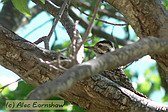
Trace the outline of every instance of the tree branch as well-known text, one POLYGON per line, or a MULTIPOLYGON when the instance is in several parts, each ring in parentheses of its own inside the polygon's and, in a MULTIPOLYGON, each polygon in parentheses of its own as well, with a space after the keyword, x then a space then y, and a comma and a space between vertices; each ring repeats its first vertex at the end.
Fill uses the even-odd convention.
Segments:
MULTIPOLYGON (((117 11, 113 8, 109 9, 111 10, 102 9, 104 10, 100 9, 98 10, 98 14, 102 16, 106 16, 114 18, 122 21, 127 22, 127 21, 124 17, 118 16, 115 14, 119 11, 117 11)), ((74 3, 73 1, 73 3, 76 8, 78 6, 83 8, 86 9, 90 9, 91 11, 92 8, 90 4, 91 3, 84 2, 79 2, 81 1, 74 3)))
POLYGON ((140 2, 136 0, 122 0, 122 2, 118 2, 117 0, 104 0, 107 2, 111 5, 118 9, 127 19, 128 23, 132 26, 139 37, 151 36, 152 35, 157 37, 159 36, 158 33, 159 30, 158 30, 162 23, 163 24, 165 21, 165 14, 161 7, 161 3, 157 0, 149 1, 151 0, 143 0, 143 2, 140 2))
MULTIPOLYGON (((61 19, 64 12, 66 8, 70 7, 69 6, 68 2, 70 2, 70 0, 65 0, 63 4, 60 9, 59 13, 58 14, 56 18, 55 16, 55 19, 51 28, 48 35, 46 36, 44 36, 40 38, 36 41, 33 43, 37 44, 41 43, 43 40, 45 48, 49 50, 49 41, 52 35, 55 30, 56 26, 61 19)), ((52 4, 52 3, 53 2, 49 3, 52 4)))
MULTIPOLYGON (((55 53, 39 49, 36 46, 29 42, 8 31, 2 27, 0 27, 0 54, 1 52, 0 59, 0 64, 1 64, 6 67, 19 74, 25 80, 29 83, 33 85, 38 85, 49 80, 53 79, 57 76, 61 74, 61 72, 56 71, 56 70, 53 65, 49 65, 48 63, 41 64, 40 58, 41 59, 45 62, 47 61, 51 61, 55 59, 57 59, 57 54, 55 53), (27 75, 29 76, 24 76, 27 72, 38 65, 39 64, 41 65, 35 69, 33 73, 29 74, 27 75)), ((162 106, 153 105, 153 102, 147 101, 143 99, 136 100, 140 97, 134 97, 134 93, 132 93, 124 89, 120 88, 121 87, 116 85, 118 84, 113 83, 101 76, 96 76, 84 81, 83 79, 82 84, 80 82, 76 85, 66 92, 61 94, 60 95, 66 99, 67 99, 73 103, 73 102, 91 111, 96 109, 100 111, 102 107, 108 108, 109 110, 113 109, 115 112, 118 108, 118 111, 122 111, 125 110, 128 112, 132 112, 129 110, 136 111, 132 108, 137 106, 137 101, 140 106, 136 107, 140 110, 138 111, 143 111, 144 107, 149 107, 148 109, 151 111, 159 109, 160 110, 166 111, 167 107, 163 108, 162 107, 162 106), (85 100, 86 104, 81 104, 81 100, 85 100), (117 107, 115 104, 118 103, 121 105, 117 107), (95 99, 93 96, 97 96, 99 97, 95 99), (85 90, 81 90, 82 87, 85 90), (109 104, 108 104, 104 102, 109 102, 109 104), (133 107, 128 109, 127 110, 128 107, 133 107), (94 103, 97 102, 96 106, 94 103), (89 94, 86 92, 89 91, 89 94), (102 102, 98 102, 96 101, 100 101, 102 102), (85 95, 81 94, 84 93, 85 95), (80 102, 79 98, 80 96, 80 102), (69 97, 72 96, 74 97, 69 97), (110 98, 110 103, 109 101, 110 98), (148 104, 147 106, 145 105, 148 104)), ((159 52, 160 48, 158 51, 159 52)))
MULTIPOLYGON (((62 19, 61 17, 61 22, 65 28, 69 35, 72 41, 73 36, 74 24, 73 22, 67 13, 66 11, 63 15, 62 19)), ((47 11, 55 17, 57 16, 59 11, 59 7, 56 7, 46 1, 45 5, 44 3, 43 5, 40 1, 36 0, 31 0, 34 2, 38 5, 42 7, 43 9, 47 11)), ((93 33, 101 37, 109 40, 114 41, 113 37, 110 35, 104 32, 98 28, 97 27, 93 27, 92 32, 93 30, 93 33)), ((79 22, 81 25, 82 26, 86 29, 87 28, 89 23, 84 20, 76 15, 71 9, 70 12, 69 11, 71 17, 75 20, 80 20, 79 22)), ((133 42, 129 41, 116 38, 116 40, 117 40, 119 44, 124 45, 130 44, 133 42)))
MULTIPOLYGON (((114 42, 115 41, 114 38, 116 39, 119 44, 124 45, 130 44, 134 43, 128 40, 119 39, 119 38, 111 36, 111 35, 103 31, 99 28, 95 26, 93 26, 92 30, 93 34, 97 35, 98 36, 106 39, 114 42)), ((76 14, 70 9, 69 12, 70 16, 75 20, 79 20, 80 25, 86 29, 88 27, 89 23, 89 22, 80 17, 76 14)))
POLYGON ((59 94, 67 90, 68 89, 78 81, 83 79, 87 77, 89 77, 102 72, 105 70, 108 70, 116 68, 129 63, 144 56, 149 54, 150 55, 164 53, 168 53, 168 39, 158 39, 153 37, 147 38, 149 39, 144 39, 136 43, 129 46, 126 46, 113 52, 109 53, 106 54, 96 59, 85 62, 79 65, 77 65, 70 69, 65 72, 64 75, 55 80, 48 82, 37 88, 34 91, 30 96, 30 99, 45 99, 50 97, 56 94, 59 94), (58 85, 53 88, 52 84, 53 85, 58 85))
MULTIPOLYGON (((28 83, 32 85, 37 86, 49 80, 52 80, 58 77, 63 73, 56 69, 57 63, 52 65, 47 63, 53 60, 57 60, 58 54, 54 52, 38 48, 33 44, 21 38, 12 32, 9 31, 1 26, 0 29, 0 54, 1 52, 0 59, 0 64, 16 73, 28 83), (28 74, 26 73, 35 67, 37 68, 28 74), (43 59, 45 63, 41 63, 43 59), (37 67, 35 66, 40 65, 37 67)), ((62 97, 73 104, 77 104, 82 107, 88 110, 93 111, 102 111, 102 107, 105 112, 109 112, 109 109, 115 112, 117 111, 134 112, 136 108, 138 110, 144 110, 144 112, 151 110, 155 110, 156 108, 165 109, 166 107, 162 105, 161 106, 157 105, 157 106, 152 104, 154 103, 149 100, 145 100, 139 96, 125 89, 119 89, 120 87, 115 83, 111 80, 109 80, 102 76, 98 75, 91 78, 88 78, 84 80, 79 82, 66 92, 60 94, 58 95, 62 97), (152 109, 149 106, 153 105, 152 109), (144 109, 148 109, 147 111, 144 109), (95 97, 92 96, 97 96, 95 97)), ((155 43, 157 48, 153 48, 154 44, 148 46, 149 40, 151 40, 151 43, 159 42, 159 39, 151 39, 147 39, 146 43, 147 44, 143 47, 140 45, 138 48, 145 48, 146 53, 150 49, 150 53, 154 53, 151 48, 156 49, 154 50, 160 49, 156 52, 162 52, 164 48, 159 49, 162 45, 155 43)), ((61 65, 69 69, 72 65, 68 65, 71 63, 63 62, 66 58, 62 56, 61 57, 61 65)), ((100 60, 92 65, 92 67, 96 65, 101 61, 103 61, 101 65, 96 67, 102 67, 103 63, 107 61, 107 59, 104 60, 100 60)), ((102 59, 112 54, 110 53, 99 58, 102 59)), ((92 64, 88 64, 84 63, 86 64, 84 68, 88 68, 92 64)), ((113 67, 120 66, 118 61, 113 67)), ((124 54, 121 53, 118 58, 122 58, 124 54)), ((119 54, 119 50, 114 53, 119 54)), ((139 43, 137 43, 131 48, 136 46, 139 43)), ((97 60, 93 60, 89 62, 94 62, 97 60)), ((128 62, 119 62, 123 64, 128 62)), ((106 68, 107 66, 103 67, 101 70, 106 68)), ((82 68, 79 65, 76 67, 82 68)), ((117 58, 115 56, 112 60, 117 58)), ((123 49, 129 48, 129 46, 125 48, 123 49)), ((130 49, 126 49, 130 52, 130 49)), ((138 57, 140 57, 144 54, 142 54, 138 57)), ((165 49, 167 48, 167 43, 165 49)), ((90 74, 93 74, 97 72, 95 72, 90 74)), ((91 69, 94 71, 94 69, 90 68, 91 69)), ((116 54, 111 53, 114 55, 116 54)), ((143 42, 138 42, 141 43, 143 42)))
MULTIPOLYGON (((140 38, 143 38, 147 36, 154 36, 160 38, 161 36, 161 38, 165 37, 166 39, 168 36, 168 32, 167 34, 168 28, 168 17, 166 12, 162 5, 160 0, 143 0, 143 2, 142 2, 135 0, 123 0, 120 2, 119 2, 116 0, 104 0, 107 2, 111 5, 118 9, 127 19, 127 22, 132 26, 136 33, 140 38)), ((161 55, 157 54, 159 55, 152 55, 152 59, 153 57, 157 62, 160 74, 162 84, 168 95, 168 55, 161 55)))
MULTIPOLYGON (((74 29, 73 29, 75 24, 74 23, 73 21, 68 14, 67 11, 64 11, 63 15, 62 16, 60 21, 63 25, 65 28, 67 32, 70 37, 71 40, 73 40, 73 35, 74 37, 73 33, 74 29)), ((58 14, 60 10, 60 7, 56 6, 54 3, 46 1, 45 4, 43 4, 38 0, 31 0, 42 8, 47 11, 55 17, 56 17, 60 14, 58 14)))

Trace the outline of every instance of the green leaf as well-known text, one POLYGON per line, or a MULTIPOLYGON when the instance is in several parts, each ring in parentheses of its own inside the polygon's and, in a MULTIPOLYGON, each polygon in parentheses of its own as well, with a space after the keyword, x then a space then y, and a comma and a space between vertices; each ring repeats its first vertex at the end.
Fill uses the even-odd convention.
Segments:
POLYGON ((31 14, 28 7, 28 1, 30 0, 11 0, 15 8, 25 15, 25 16, 29 16, 27 17, 31 16, 31 14))
POLYGON ((142 83, 138 83, 137 88, 137 90, 141 92, 147 96, 149 96, 150 93, 149 92, 152 86, 152 83, 147 80, 143 81, 142 83))
POLYGON ((45 1, 47 0, 40 0, 44 5, 45 3, 45 1))
POLYGON ((163 0, 163 5, 166 9, 167 11, 168 9, 168 0, 163 0))
POLYGON ((162 102, 167 102, 168 100, 168 95, 166 95, 162 98, 162 102))

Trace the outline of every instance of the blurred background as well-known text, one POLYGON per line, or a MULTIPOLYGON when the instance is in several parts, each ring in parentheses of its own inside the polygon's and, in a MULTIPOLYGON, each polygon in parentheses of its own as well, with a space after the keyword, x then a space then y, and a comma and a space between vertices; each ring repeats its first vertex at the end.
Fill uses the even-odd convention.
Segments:
MULTIPOLYGON (((126 75, 128 76, 136 90, 141 92, 151 99, 157 102, 168 104, 168 96, 166 96, 164 88, 162 88, 160 79, 156 63, 150 56, 144 56, 144 57, 134 62, 128 66, 125 70, 126 75)), ((139 39, 134 31, 130 25, 114 25, 105 23, 97 19, 94 24, 95 24, 93 31, 89 36, 88 40, 85 44, 89 46, 93 45, 97 42, 106 38, 100 36, 103 34, 110 37, 116 37, 118 42, 119 47, 122 47, 127 44, 130 44, 137 41, 139 39), (97 35, 97 32, 102 33, 97 35)), ((39 38, 48 34, 53 23, 53 18, 50 14, 45 11, 42 11, 31 17, 25 17, 25 19, 30 18, 29 23, 19 26, 15 31, 15 33, 24 38, 32 42, 36 41, 39 38)), ((3 91, 1 89, 0 102, 0 112, 5 112, 4 103, 4 99, 24 99, 27 95, 33 88, 25 82, 21 80, 10 85, 6 87, 3 91)), ((95 3, 88 0, 81 0, 82 5, 77 7, 72 5, 70 14, 73 12, 79 17, 83 19, 75 18, 72 19, 79 19, 79 21, 85 20, 78 25, 78 29, 82 35, 84 33, 86 28, 85 25, 87 23, 92 19, 85 14, 92 15, 93 11, 92 7, 93 7, 95 3)), ((59 51, 64 48, 68 47, 70 43, 70 39, 66 31, 60 22, 58 23, 50 41, 50 49, 55 51, 59 51)), ((103 2, 100 7, 99 15, 96 17, 104 21, 116 24, 126 24, 126 19, 114 8, 103 2)), ((5 85, 15 81, 20 78, 16 74, 9 70, 1 66, 0 67, 0 87, 6 86, 5 85)), ((65 112, 70 112, 77 111, 81 112, 85 111, 81 108, 66 102, 65 112)), ((94 58, 94 53, 86 49, 85 52, 85 61, 89 60, 94 58)), ((34 3, 30 1, 28 6, 30 10, 35 7, 34 3)), ((162 2, 166 9, 168 7, 168 0, 163 0, 162 2)), ((3 3, 0 3, 0 11, 2 11, 3 3)), ((37 45, 40 47, 44 47, 43 43, 37 45)), ((58 98, 51 98, 54 99, 60 99, 58 98)))

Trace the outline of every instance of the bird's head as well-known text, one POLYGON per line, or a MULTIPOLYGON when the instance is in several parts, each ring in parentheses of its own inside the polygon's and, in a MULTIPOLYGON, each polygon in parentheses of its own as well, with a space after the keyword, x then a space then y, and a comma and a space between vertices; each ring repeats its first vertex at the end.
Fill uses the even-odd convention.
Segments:
POLYGON ((90 46, 84 47, 92 50, 95 52, 96 56, 99 56, 108 52, 111 52, 115 50, 113 43, 107 40, 102 40, 104 41, 100 41, 93 46, 90 46))

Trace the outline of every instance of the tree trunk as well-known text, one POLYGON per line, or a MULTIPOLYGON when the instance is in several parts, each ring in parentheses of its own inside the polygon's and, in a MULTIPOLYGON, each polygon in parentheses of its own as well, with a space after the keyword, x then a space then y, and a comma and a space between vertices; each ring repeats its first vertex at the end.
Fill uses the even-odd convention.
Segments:
MULTIPOLYGON (((98 111, 109 112, 118 112, 122 111, 129 112, 148 112, 163 111, 167 112, 168 108, 162 105, 155 103, 148 99, 121 87, 112 81, 106 78, 101 75, 97 75, 78 82, 75 85, 65 92, 59 95, 59 96, 73 104, 78 105, 92 112, 98 111)), ((28 83, 34 86, 37 86, 49 80, 53 80, 61 75, 63 72, 56 69, 57 68, 56 63, 54 64, 56 67, 52 66, 48 66, 48 64, 42 61, 49 61, 57 60, 59 56, 57 53, 50 51, 38 48, 34 44, 30 42, 25 40, 9 30, 15 30, 19 27, 21 23, 17 23, 16 21, 9 25, 8 22, 4 22, 4 25, 9 29, 0 26, 0 64, 8 69, 9 69, 17 74, 24 80, 28 83)), ((122 0, 120 3, 116 0, 106 0, 110 5, 114 6, 121 11, 123 15, 127 18, 127 20, 132 26, 140 38, 148 36, 155 36, 159 38, 167 37, 166 31, 168 25, 163 23, 167 23, 167 19, 166 15, 161 7, 161 4, 155 0, 152 1, 148 0, 143 0, 142 2, 134 0, 122 0)), ((168 55, 152 55, 153 58, 157 60, 160 70, 162 81, 165 86, 163 87, 167 88, 168 83, 164 80, 168 77, 167 75, 168 65, 168 55)), ((65 60, 61 60, 61 65, 69 69, 72 65, 69 59, 67 59, 63 56, 60 58, 65 60)), ((44 9, 50 11, 50 7, 47 6, 47 3, 43 5, 37 0, 32 0, 35 2, 40 4, 44 9)), ((64 27, 71 33, 72 29, 68 30, 69 28, 73 26, 72 22, 70 26, 65 26, 67 25, 64 19, 62 21, 64 27)), ((1 25, 6 19, 1 18, 0 21, 1 25)), ((19 14, 17 21, 24 17, 19 14)), ((53 11, 49 12, 54 15, 58 13, 53 11)), ((10 16, 12 20, 11 21, 15 20, 13 16, 10 16)), ((2 14, 4 17, 8 17, 3 15, 4 13, 0 13, 0 17, 2 14)), ((68 35, 72 38, 72 34, 68 35)))
MULTIPOLYGON (((162 5, 160 0, 144 0, 140 1, 134 0, 123 0, 120 2, 119 2, 116 0, 106 0, 109 4, 115 7, 120 10, 120 11, 127 19, 128 23, 132 26, 139 37, 142 38, 148 36, 154 36, 160 38, 167 38, 168 36, 167 29, 168 31, 168 17, 166 12, 162 5)), ((158 65, 160 75, 162 83, 162 85, 165 89, 168 94, 168 56, 167 54, 163 55, 156 54, 158 55, 153 55, 152 58, 156 60, 158 65)))

